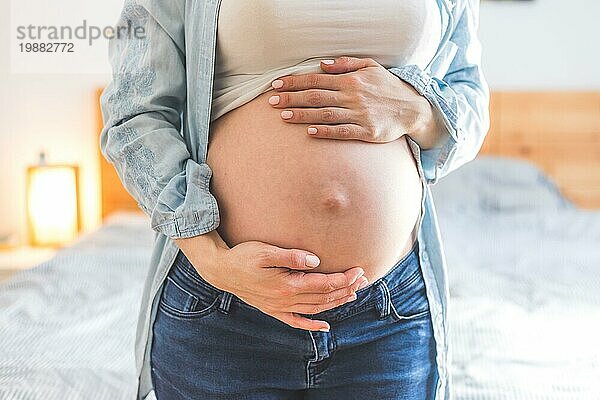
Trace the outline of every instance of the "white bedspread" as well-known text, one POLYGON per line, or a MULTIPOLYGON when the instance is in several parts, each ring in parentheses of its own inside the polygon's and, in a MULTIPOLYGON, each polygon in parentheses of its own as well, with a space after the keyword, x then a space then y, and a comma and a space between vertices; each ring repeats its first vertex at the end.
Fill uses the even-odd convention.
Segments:
MULTIPOLYGON (((433 186, 448 260, 450 284, 450 331, 452 347, 454 396, 456 400, 575 400, 599 400, 600 367, 600 213, 579 211, 562 198, 551 183, 532 166, 514 161, 486 158, 473 162, 433 186)), ((111 219, 99 230, 83 237, 74 245, 61 251, 55 258, 0 285, 0 399, 105 399, 133 399, 135 386, 133 346, 139 300, 152 246, 153 234, 145 218, 122 214, 111 219)))
POLYGON ((555 399, 599 400, 600 394, 600 213, 576 210, 560 197, 551 183, 530 166, 501 159, 484 159, 468 165, 434 187, 449 269, 450 289, 450 333, 453 356, 452 375, 456 399, 499 400, 545 400, 555 399))
POLYGON ((99 230, 83 237, 73 246, 60 251, 57 256, 33 269, 20 272, 9 281, 0 285, 0 399, 46 400, 93 399, 131 399, 135 397, 135 376, 133 352, 135 328, 142 287, 152 248, 153 234, 145 218, 123 215, 112 219, 99 230))

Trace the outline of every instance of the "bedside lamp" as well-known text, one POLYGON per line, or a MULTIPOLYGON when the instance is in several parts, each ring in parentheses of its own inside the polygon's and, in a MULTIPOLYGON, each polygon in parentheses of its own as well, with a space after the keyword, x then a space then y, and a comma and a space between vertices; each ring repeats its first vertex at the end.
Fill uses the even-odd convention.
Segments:
POLYGON ((38 165, 27 167, 27 217, 30 244, 36 246, 48 246, 57 247, 65 244, 75 239, 80 228, 79 193, 79 185, 78 169, 77 165, 58 164, 54 165, 46 163, 44 152, 40 152, 38 165))

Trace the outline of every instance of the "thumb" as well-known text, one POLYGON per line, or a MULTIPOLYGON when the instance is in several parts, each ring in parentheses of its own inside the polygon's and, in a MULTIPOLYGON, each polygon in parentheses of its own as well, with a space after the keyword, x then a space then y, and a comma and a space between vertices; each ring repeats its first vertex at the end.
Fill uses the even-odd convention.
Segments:
POLYGON ((319 265, 320 259, 312 253, 303 250, 293 249, 285 249, 273 246, 272 245, 267 254, 266 258, 262 260, 267 266, 287 267, 292 269, 305 270, 309 270, 319 265))
POLYGON ((352 72, 364 68, 374 66, 378 66, 379 64, 371 58, 359 58, 353 57, 343 56, 335 59, 321 60, 321 69, 328 73, 343 73, 352 72))

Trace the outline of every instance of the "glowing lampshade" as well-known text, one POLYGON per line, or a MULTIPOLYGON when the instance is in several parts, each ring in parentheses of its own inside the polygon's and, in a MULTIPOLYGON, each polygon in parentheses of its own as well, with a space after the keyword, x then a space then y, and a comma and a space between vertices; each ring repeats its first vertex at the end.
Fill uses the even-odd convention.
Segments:
POLYGON ((30 241, 31 245, 54 246, 59 246, 67 243, 76 238, 80 227, 78 200, 78 167, 73 165, 45 165, 42 156, 40 165, 28 167, 27 174, 27 210, 30 241))

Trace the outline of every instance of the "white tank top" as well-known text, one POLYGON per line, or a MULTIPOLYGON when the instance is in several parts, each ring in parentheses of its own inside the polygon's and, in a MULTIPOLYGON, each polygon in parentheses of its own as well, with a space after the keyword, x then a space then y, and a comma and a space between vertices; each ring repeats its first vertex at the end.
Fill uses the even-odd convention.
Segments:
POLYGON ((222 0, 218 17, 216 58, 211 121, 251 100, 270 89, 272 80, 285 75, 312 73, 324 73, 320 68, 320 60, 342 56, 370 57, 387 68, 415 64, 423 69, 434 55, 441 38, 441 16, 436 0, 222 0))

